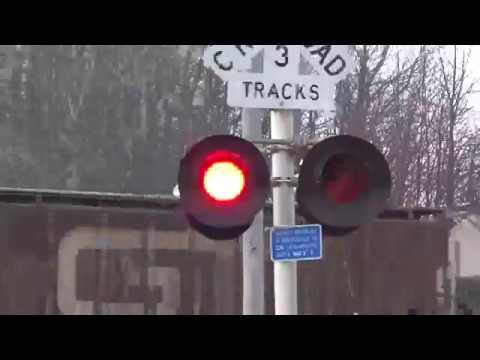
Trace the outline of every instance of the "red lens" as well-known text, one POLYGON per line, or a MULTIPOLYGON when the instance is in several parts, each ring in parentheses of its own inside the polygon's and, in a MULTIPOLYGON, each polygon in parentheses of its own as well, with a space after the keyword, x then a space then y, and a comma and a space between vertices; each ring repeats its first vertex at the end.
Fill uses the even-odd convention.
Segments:
POLYGON ((368 190, 368 171, 364 164, 351 156, 344 154, 340 154, 334 156, 328 160, 323 170, 322 177, 322 184, 325 190, 326 195, 329 200, 337 204, 346 204, 354 202, 362 193, 368 190))
POLYGON ((214 200, 222 202, 235 200, 241 195, 245 188, 245 172, 233 158, 234 158, 233 154, 222 152, 218 152, 209 157, 208 163, 203 173, 202 180, 202 184, 205 191, 214 200))

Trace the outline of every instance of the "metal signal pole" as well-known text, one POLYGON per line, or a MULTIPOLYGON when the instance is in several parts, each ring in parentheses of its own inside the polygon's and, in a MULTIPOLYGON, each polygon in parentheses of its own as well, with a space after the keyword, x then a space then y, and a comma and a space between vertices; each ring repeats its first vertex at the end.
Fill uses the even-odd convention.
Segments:
MULTIPOLYGON (((294 157, 288 147, 283 148, 279 147, 272 155, 272 178, 280 180, 273 188, 273 226, 282 226, 295 225, 295 212, 294 189, 289 181, 294 179, 294 157)), ((275 315, 297 315, 298 310, 297 297, 297 266, 296 262, 274 262, 274 281, 275 315)), ((271 111, 271 140, 285 140, 293 142, 294 134, 294 115, 292 111, 271 111)))

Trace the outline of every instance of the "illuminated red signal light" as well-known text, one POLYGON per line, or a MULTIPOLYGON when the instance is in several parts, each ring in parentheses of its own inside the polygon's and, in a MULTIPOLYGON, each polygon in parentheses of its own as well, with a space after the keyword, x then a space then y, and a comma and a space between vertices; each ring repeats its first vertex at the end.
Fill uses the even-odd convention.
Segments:
POLYGON ((245 188, 245 175, 242 169, 234 163, 230 161, 217 161, 210 165, 205 172, 203 178, 203 186, 205 191, 216 201, 232 201, 239 197, 245 188))
POLYGON ((193 146, 181 161, 178 177, 178 184, 180 199, 190 225, 199 232, 212 239, 219 240, 234 239, 248 229, 256 214, 264 206, 270 187, 270 177, 267 164, 261 152, 251 143, 236 136, 224 135, 218 135, 205 138, 193 146))

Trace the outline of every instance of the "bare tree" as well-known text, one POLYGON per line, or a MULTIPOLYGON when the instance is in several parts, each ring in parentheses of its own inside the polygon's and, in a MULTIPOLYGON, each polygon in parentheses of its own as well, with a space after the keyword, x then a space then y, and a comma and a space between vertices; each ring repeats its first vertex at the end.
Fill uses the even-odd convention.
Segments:
POLYGON ((468 81, 467 72, 468 56, 463 50, 461 62, 457 61, 458 53, 457 46, 454 44, 453 55, 453 61, 446 64, 444 58, 440 56, 442 87, 446 100, 448 119, 447 146, 446 193, 446 204, 449 208, 454 204, 455 182, 455 178, 454 174, 455 170, 455 129, 459 122, 470 109, 467 104, 467 97, 472 91, 474 83, 468 81))

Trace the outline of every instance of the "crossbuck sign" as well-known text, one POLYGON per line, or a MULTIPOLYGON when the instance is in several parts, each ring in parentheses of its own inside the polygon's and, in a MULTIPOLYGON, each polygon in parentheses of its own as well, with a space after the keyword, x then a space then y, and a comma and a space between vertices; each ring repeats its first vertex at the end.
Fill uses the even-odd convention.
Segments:
POLYGON ((335 85, 351 71, 353 61, 347 45, 215 45, 206 49, 203 63, 228 83, 227 98, 228 105, 236 107, 278 109, 300 109, 309 110, 330 109, 333 103, 335 91, 335 85), (263 51, 263 69, 259 72, 253 72, 252 61, 256 56, 261 56, 263 51))

